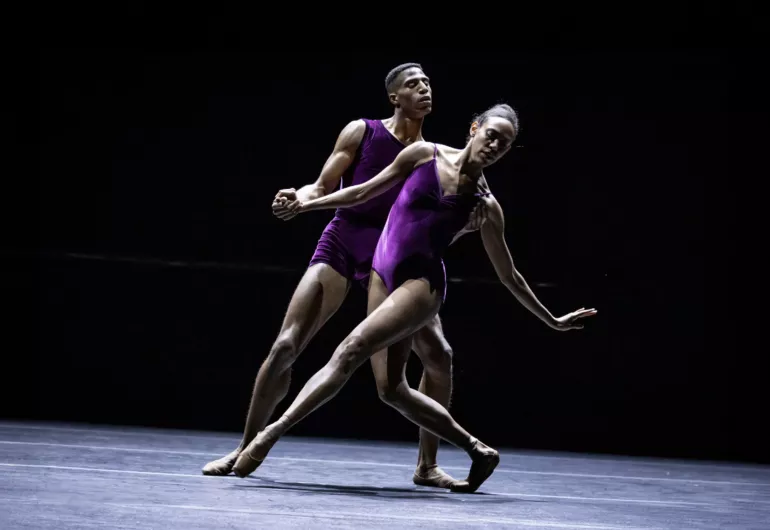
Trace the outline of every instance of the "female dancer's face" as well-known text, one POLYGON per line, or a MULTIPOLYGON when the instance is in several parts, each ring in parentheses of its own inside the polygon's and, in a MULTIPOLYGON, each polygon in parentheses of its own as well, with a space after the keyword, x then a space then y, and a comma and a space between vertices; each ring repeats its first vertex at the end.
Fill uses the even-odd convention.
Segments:
POLYGON ((493 116, 486 119, 480 128, 476 122, 471 126, 471 159, 485 167, 491 165, 503 157, 511 147, 516 137, 516 132, 512 123, 504 118, 493 116))

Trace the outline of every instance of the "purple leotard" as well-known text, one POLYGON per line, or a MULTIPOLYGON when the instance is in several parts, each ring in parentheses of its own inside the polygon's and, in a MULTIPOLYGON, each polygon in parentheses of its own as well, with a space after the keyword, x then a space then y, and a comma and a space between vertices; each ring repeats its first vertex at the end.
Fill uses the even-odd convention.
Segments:
MULTIPOLYGON (((398 196, 404 183, 400 183, 381 195, 355 207, 338 209, 320 237, 314 254, 309 264, 326 263, 349 280, 359 281, 363 287, 367 288, 374 252, 392 205, 398 196)), ((381 121, 364 119, 366 130, 352 165, 343 176, 340 188, 360 184, 369 180, 375 176, 395 160, 396 157, 406 146, 389 132, 381 121)))
POLYGON ((442 256, 451 243, 455 235, 465 226, 472 211, 483 194, 471 193, 444 195, 437 170, 436 151, 434 146, 434 156, 432 160, 416 168, 406 180, 392 208, 375 251, 373 267, 391 293, 408 279, 427 278, 433 291, 438 290, 444 301, 446 294, 446 275, 442 256))

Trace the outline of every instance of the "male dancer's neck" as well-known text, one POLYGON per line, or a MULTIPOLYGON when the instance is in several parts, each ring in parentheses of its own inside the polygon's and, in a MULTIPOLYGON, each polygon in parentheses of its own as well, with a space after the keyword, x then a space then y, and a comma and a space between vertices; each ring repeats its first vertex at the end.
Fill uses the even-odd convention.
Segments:
POLYGON ((425 118, 411 118, 405 115, 401 109, 396 109, 393 117, 389 119, 386 125, 392 134, 403 143, 407 145, 423 140, 422 133, 422 125, 425 118))

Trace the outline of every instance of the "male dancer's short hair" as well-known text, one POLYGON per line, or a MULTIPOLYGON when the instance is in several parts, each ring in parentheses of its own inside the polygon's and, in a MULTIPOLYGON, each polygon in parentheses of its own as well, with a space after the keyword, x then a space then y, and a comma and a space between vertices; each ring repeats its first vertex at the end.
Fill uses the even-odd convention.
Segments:
POLYGON ((419 63, 412 62, 401 64, 393 68, 386 76, 385 81, 386 91, 391 92, 397 88, 398 81, 400 81, 400 75, 406 70, 410 68, 419 68, 421 71, 423 68, 419 63))

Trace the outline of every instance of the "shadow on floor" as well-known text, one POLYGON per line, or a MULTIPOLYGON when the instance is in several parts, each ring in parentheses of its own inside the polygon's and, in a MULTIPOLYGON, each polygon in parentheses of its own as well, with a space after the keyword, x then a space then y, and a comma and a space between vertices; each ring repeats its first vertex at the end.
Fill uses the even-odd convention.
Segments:
POLYGON ((470 494, 453 493, 448 490, 439 490, 429 491, 420 487, 406 488, 359 486, 333 484, 303 483, 271 480, 266 478, 254 477, 243 484, 235 487, 299 491, 324 494, 406 499, 430 499, 454 502, 460 500, 466 500, 470 499, 487 502, 513 502, 522 500, 510 497, 499 497, 493 494, 481 492, 470 494))

